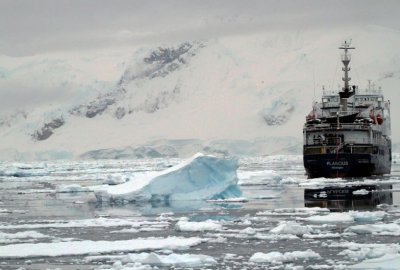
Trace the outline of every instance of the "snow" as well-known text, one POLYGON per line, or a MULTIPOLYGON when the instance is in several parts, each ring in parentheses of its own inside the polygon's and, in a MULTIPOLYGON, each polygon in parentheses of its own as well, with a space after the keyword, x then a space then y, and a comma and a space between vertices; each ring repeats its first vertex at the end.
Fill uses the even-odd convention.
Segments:
POLYGON ((224 199, 234 197, 240 197, 241 192, 237 185, 237 178, 236 171, 238 166, 237 160, 230 158, 219 158, 212 156, 208 156, 201 154, 196 155, 179 164, 161 172, 153 173, 143 177, 134 179, 125 183, 94 191, 98 201, 119 202, 146 201, 191 200, 224 199))
MULTIPOLYGON (((4 117, 5 123, 1 128, 0 155, 2 159, 30 159, 75 158, 92 150, 137 148, 143 146, 156 146, 155 140, 167 140, 166 146, 173 146, 173 140, 200 142, 202 148, 209 146, 209 142, 214 141, 210 150, 234 153, 268 155, 296 150, 301 152, 301 126, 313 100, 312 73, 316 70, 316 94, 320 95, 322 85, 326 85, 327 90, 336 90, 336 84, 341 83, 340 71, 333 80, 332 73, 339 54, 336 50, 339 42, 352 35, 356 48, 354 64, 361 68, 357 73, 362 76, 354 82, 364 89, 368 78, 379 81, 388 99, 395 100, 397 96, 398 74, 396 49, 399 42, 397 30, 369 25, 361 28, 331 29, 327 36, 324 29, 275 31, 242 33, 204 41, 200 47, 192 41, 194 55, 184 56, 178 68, 162 76, 152 77, 154 64, 147 64, 142 60, 164 44, 136 44, 132 46, 94 52, 56 53, 44 53, 32 56, 20 57, 0 56, 5 77, 0 80, 0 89, 21 89, 29 96, 41 96, 37 89, 45 89, 41 93, 51 97, 55 93, 69 93, 68 98, 58 98, 54 101, 33 104, 26 118, 10 109, 4 117), (115 91, 119 81, 123 76, 126 93, 102 113, 92 118, 69 114, 71 109, 95 101, 98 95, 115 91), (39 143, 32 140, 30 135, 52 115, 63 116, 66 122, 48 139, 39 143), (114 116, 120 107, 126 110, 124 118, 118 119, 114 116), (377 55, 375 50, 379 46, 383 55, 377 55), (228 142, 220 147, 218 140, 228 142), (391 41, 380 45, 379 40, 391 41), (130 114, 128 108, 134 108, 130 114), (384 74, 391 74, 387 79, 384 74)), ((188 143, 186 149, 177 152, 178 156, 186 156, 202 150, 197 148, 198 143, 188 143)), ((398 141, 399 126, 393 122, 393 140, 398 141)), ((399 115, 398 106, 393 106, 392 115, 399 115)), ((179 47, 183 42, 177 41, 168 47, 179 47)))
POLYGON ((249 260, 250 262, 261 263, 269 263, 278 264, 295 261, 296 260, 320 259, 321 257, 319 254, 309 249, 305 251, 297 251, 281 253, 276 251, 268 253, 256 252, 258 253, 253 254, 249 260))
POLYGON ((0 246, 0 258, 17 258, 40 257, 51 257, 62 256, 81 255, 97 253, 106 253, 126 251, 137 251, 163 249, 185 249, 202 243, 205 240, 195 237, 188 238, 173 237, 161 238, 139 239, 112 241, 92 241, 88 240, 53 243, 17 244, 2 246, 0 246))

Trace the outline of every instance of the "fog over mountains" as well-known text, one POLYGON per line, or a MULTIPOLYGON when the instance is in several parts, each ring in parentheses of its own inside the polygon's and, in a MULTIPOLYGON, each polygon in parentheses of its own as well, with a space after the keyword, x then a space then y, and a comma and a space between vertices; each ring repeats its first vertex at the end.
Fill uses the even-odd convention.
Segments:
MULTIPOLYGON (((39 44, 36 52, 26 55, 2 45, 0 60, 1 113, 0 118, 0 159, 92 158, 133 158, 167 156, 186 156, 198 151, 240 155, 260 155, 301 152, 302 126, 313 100, 320 98, 322 91, 337 91, 341 82, 340 52, 337 48, 346 39, 351 39, 356 50, 352 52, 351 73, 352 83, 365 90, 369 80, 382 89, 386 97, 392 101, 392 126, 394 143, 400 141, 399 115, 400 57, 398 50, 400 43, 399 31, 387 21, 384 26, 374 23, 358 23, 354 26, 337 25, 320 27, 269 27, 264 23, 249 23, 251 16, 221 16, 222 23, 208 22, 211 35, 177 35, 173 37, 154 39, 144 32, 140 38, 131 31, 123 31, 114 36, 115 42, 109 37, 103 46, 56 50, 57 46, 46 47, 39 44), (251 25, 255 31, 243 31, 251 25), (224 33, 215 33, 216 29, 224 33)), ((207 16, 202 19, 201 29, 207 29, 207 16)))

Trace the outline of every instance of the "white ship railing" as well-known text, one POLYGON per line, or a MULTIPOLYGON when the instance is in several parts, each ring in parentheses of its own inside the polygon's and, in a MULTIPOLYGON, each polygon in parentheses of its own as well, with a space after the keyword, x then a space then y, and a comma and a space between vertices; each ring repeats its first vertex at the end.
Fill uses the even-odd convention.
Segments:
POLYGON ((330 129, 338 130, 341 129, 360 130, 369 130, 371 126, 371 124, 367 123, 355 123, 357 124, 351 123, 338 123, 340 124, 334 123, 328 123, 314 124, 310 124, 306 123, 305 126, 306 131, 314 131, 330 129))

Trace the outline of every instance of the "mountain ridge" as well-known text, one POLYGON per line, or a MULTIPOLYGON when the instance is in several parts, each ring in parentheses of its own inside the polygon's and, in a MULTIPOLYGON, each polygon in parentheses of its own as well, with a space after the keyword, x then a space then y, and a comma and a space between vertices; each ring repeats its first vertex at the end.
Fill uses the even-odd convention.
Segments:
MULTIPOLYGON (((400 70, 397 66, 400 56, 394 49, 400 42, 397 32, 371 27, 357 31, 333 31, 329 36, 317 31, 305 31, 295 35, 291 32, 279 33, 275 32, 227 37, 204 41, 178 42, 162 46, 158 44, 133 47, 116 52, 97 52, 72 59, 71 55, 57 56, 50 60, 46 73, 41 73, 40 69, 50 56, 31 57, 24 63, 23 59, 19 59, 23 66, 33 62, 40 64, 30 70, 7 67, 0 67, 3 75, 0 81, 0 87, 5 88, 15 84, 21 77, 25 88, 31 91, 47 84, 46 78, 53 78, 52 90, 70 98, 63 101, 56 99, 28 109, 20 108, 0 118, 0 133, 3 139, 0 143, 1 156, 5 159, 12 148, 18 153, 66 152, 65 156, 79 158, 91 151, 102 149, 113 149, 117 152, 126 148, 152 147, 152 142, 159 140, 179 140, 192 139, 199 140, 203 150, 213 141, 246 141, 250 143, 259 138, 269 138, 276 143, 281 136, 287 138, 286 144, 280 140, 282 150, 287 143, 296 141, 301 147, 301 127, 314 99, 319 95, 322 87, 334 90, 340 82, 340 72, 334 72, 338 77, 332 80, 331 73, 337 63, 339 53, 335 50, 344 38, 351 35, 357 42, 352 63, 356 82, 361 85, 360 73, 382 85, 387 97, 393 100, 398 95, 395 91, 400 84, 400 70), (378 39, 391 41, 377 52, 378 39), (65 70, 66 65, 90 75, 86 77, 74 71, 65 70), (48 69, 58 63, 62 68, 53 70, 54 76, 48 69), (36 81, 28 79, 33 76, 38 76, 36 81)), ((400 131, 393 116, 394 141, 398 141, 400 131)), ((256 155, 270 154, 274 149, 258 146, 266 152, 253 150, 256 155)), ((400 106, 392 107, 392 115, 396 115, 400 106)), ((166 143, 166 147, 171 146, 178 155, 180 151, 166 143)))

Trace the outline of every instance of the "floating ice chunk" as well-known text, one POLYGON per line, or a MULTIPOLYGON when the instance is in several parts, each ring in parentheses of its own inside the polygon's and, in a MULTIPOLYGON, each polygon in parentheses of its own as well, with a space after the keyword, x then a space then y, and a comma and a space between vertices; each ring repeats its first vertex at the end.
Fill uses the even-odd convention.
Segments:
POLYGON ((303 181, 302 180, 302 179, 295 177, 289 176, 291 177, 286 177, 281 180, 280 183, 283 184, 298 184, 303 181))
POLYGON ((267 215, 272 215, 293 216, 303 216, 314 215, 318 213, 329 213, 329 209, 325 208, 313 207, 305 207, 303 208, 280 208, 272 210, 268 210, 259 212, 257 212, 257 215, 262 215, 260 216, 267 215))
POLYGON ((244 203, 250 201, 247 198, 243 197, 240 197, 236 198, 220 199, 211 200, 207 200, 208 202, 223 203, 244 203))
POLYGON ((158 266, 168 266, 191 267, 196 267, 209 266, 217 264, 217 261, 213 257, 205 255, 197 254, 177 254, 173 253, 168 255, 159 255, 155 253, 141 253, 139 254, 129 254, 124 260, 124 262, 139 262, 143 264, 158 266))
POLYGON ((354 222, 354 218, 348 213, 329 213, 331 214, 323 215, 317 215, 308 217, 303 219, 304 220, 314 223, 339 223, 354 222))
POLYGON ((95 191, 96 198, 101 201, 122 202, 127 201, 131 202, 138 201, 155 201, 178 200, 194 200, 223 199, 235 197, 239 197, 242 193, 237 185, 238 180, 236 172, 238 164, 236 159, 225 159, 198 154, 190 159, 169 169, 129 181, 123 184, 108 187, 95 191))
POLYGON ((329 233, 312 234, 305 234, 304 233, 303 238, 312 239, 325 239, 340 238, 341 236, 341 234, 339 233, 333 233, 327 232, 329 233))
POLYGON ((103 184, 112 185, 114 185, 121 184, 126 182, 131 179, 127 176, 121 175, 122 174, 119 174, 115 175, 107 175, 107 177, 104 181, 103 179, 103 184))
POLYGON ((129 226, 135 228, 147 227, 152 226, 159 226, 166 225, 166 221, 150 221, 133 219, 123 218, 125 219, 115 218, 105 218, 101 217, 99 218, 92 219, 72 220, 68 221, 64 220, 43 220, 39 222, 35 223, 15 224, 0 224, 0 229, 33 229, 56 228, 69 228, 92 227, 116 227, 129 226))
POLYGON ((340 243, 334 243, 327 246, 332 247, 344 247, 348 248, 342 251, 337 255, 345 256, 349 258, 354 261, 358 261, 368 259, 372 259, 381 257, 387 254, 398 254, 400 251, 400 246, 397 244, 360 244, 352 242, 344 242, 340 243))
POLYGON ((218 231, 222 230, 222 225, 216 221, 212 220, 209 220, 201 222, 192 222, 187 220, 187 218, 182 218, 176 223, 175 228, 178 231, 218 231))
POLYGON ((355 221, 362 222, 373 222, 381 220, 386 216, 386 212, 382 211, 370 211, 372 212, 367 211, 363 212, 357 211, 349 211, 349 214, 353 217, 355 221))
POLYGON ((244 229, 239 231, 240 234, 253 235, 255 235, 257 232, 257 230, 251 227, 248 227, 244 229))
POLYGON ((398 270, 400 265, 400 255, 398 254, 387 254, 379 258, 369 259, 368 259, 362 262, 348 267, 348 269, 359 270, 373 269, 386 270, 398 270))
POLYGON ((387 224, 373 224, 357 225, 348 227, 345 231, 346 232, 351 232, 359 234, 370 234, 383 235, 387 235, 400 236, 400 225, 399 225, 395 223, 389 223, 387 224))
POLYGON ((29 238, 29 240, 45 238, 50 238, 50 237, 41 233, 34 231, 23 231, 25 232, 8 233, 0 232, 0 244, 4 244, 11 243, 19 242, 22 240, 27 241, 29 238))
POLYGON ((271 233, 278 234, 288 234, 302 236, 300 235, 307 234, 313 232, 313 229, 309 226, 305 226, 295 222, 291 221, 286 221, 282 222, 276 227, 270 230, 271 233))
POLYGON ((0 214, 7 214, 12 213, 12 211, 8 209, 0 208, 0 214))
POLYGON ((365 195, 369 194, 369 191, 365 189, 359 189, 361 190, 356 190, 352 192, 354 195, 365 195))
POLYGON ((251 262, 262 263, 267 263, 280 264, 282 263, 294 261, 299 259, 303 260, 312 259, 319 259, 322 257, 317 253, 315 252, 310 249, 309 249, 305 251, 299 251, 287 252, 283 253, 274 251, 275 252, 266 253, 258 252, 251 256, 252 257, 248 260, 251 262))
POLYGON ((2 246, 0 246, 0 258, 16 258, 39 257, 71 256, 72 255, 82 255, 94 253, 106 253, 128 251, 132 251, 155 250, 168 248, 169 249, 182 249, 199 244, 205 240, 195 237, 187 238, 169 237, 167 238, 161 238, 139 239, 112 241, 89 241, 91 240, 52 243, 24 244, 17 244, 2 246))

